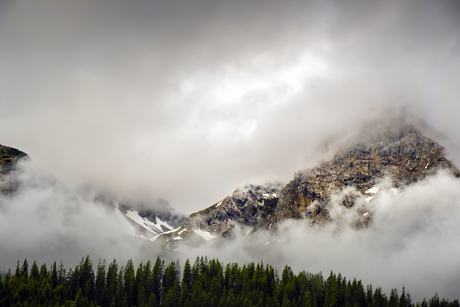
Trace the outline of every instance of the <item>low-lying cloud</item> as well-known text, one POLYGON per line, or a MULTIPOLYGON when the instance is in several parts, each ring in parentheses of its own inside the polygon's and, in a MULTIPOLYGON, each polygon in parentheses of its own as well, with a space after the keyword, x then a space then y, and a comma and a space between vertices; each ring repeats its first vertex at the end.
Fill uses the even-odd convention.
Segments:
MULTIPOLYGON (((126 197, 142 199, 164 199, 180 211, 190 213, 207 207, 229 194, 243 181, 274 179, 287 182, 294 172, 329 157, 328 149, 341 144, 368 122, 383 118, 394 111, 421 118, 438 133, 427 134, 446 147, 454 164, 460 165, 460 105, 458 100, 460 84, 460 9, 458 1, 445 0, 335 1, 195 1, 137 1, 127 4, 116 1, 18 1, 0 1, 0 143, 17 148, 29 154, 36 163, 60 178, 72 189, 90 184, 126 197)), ((443 173, 406 189, 399 198, 394 198, 383 188, 370 204, 371 227, 358 230, 334 224, 322 228, 310 227, 304 222, 282 224, 278 241, 266 246, 268 252, 253 250, 247 240, 235 240, 218 249, 209 246, 196 250, 179 250, 178 257, 192 257, 196 254, 220 257, 224 261, 257 261, 263 258, 281 267, 286 262, 296 269, 327 272, 331 269, 385 287, 406 285, 413 297, 432 296, 424 290, 436 289, 441 296, 455 297, 459 284, 459 225, 458 182, 443 173), (270 249, 271 244, 281 247, 270 249)), ((0 218, 0 256, 3 267, 14 266, 16 260, 27 258, 43 262, 60 259, 73 261, 89 253, 94 258, 142 259, 158 253, 121 234, 106 208, 73 196, 56 183, 44 188, 34 183, 12 199, 1 199, 0 218)), ((253 239, 264 245, 269 239, 260 234, 253 239)))
POLYGON ((167 259, 193 260, 198 256, 205 256, 223 261, 244 263, 263 261, 275 266, 280 271, 286 263, 296 271, 322 272, 325 276, 332 270, 351 279, 355 277, 376 287, 381 285, 388 294, 392 287, 400 288, 405 286, 415 300, 430 297, 437 291, 441 298, 457 299, 460 282, 460 245, 457 240, 460 229, 460 181, 447 172, 440 172, 434 176, 395 192, 384 179, 378 186, 380 190, 368 204, 364 195, 353 208, 346 208, 341 205, 343 194, 353 192, 352 186, 333 195, 330 211, 333 222, 313 226, 308 220, 287 220, 278 226, 278 232, 274 234, 261 230, 248 236, 248 229, 236 229, 237 236, 231 240, 214 239, 198 247, 182 245, 175 251, 166 252, 156 243, 123 234, 121 225, 116 219, 112 208, 78 198, 64 185, 29 162, 23 165, 24 172, 20 175, 23 185, 18 194, 10 198, 2 198, 0 202, 0 269, 14 268, 17 260, 36 260, 40 263, 63 260, 67 266, 73 266, 84 256, 89 254, 94 262, 101 257, 109 261, 115 259, 122 264, 128 259, 132 259, 137 263, 152 260, 160 254, 167 259), (368 222, 366 227, 355 227, 358 220, 368 222))
MULTIPOLYGON (((75 188, 89 183, 128 197, 164 198, 176 208, 189 214, 212 204, 235 189, 242 180, 250 181, 269 177, 287 182, 300 167, 314 164, 324 156, 318 150, 329 135, 358 129, 362 122, 386 116, 388 110, 405 108, 407 113, 421 117, 460 148, 459 103, 460 24, 458 2, 449 0, 358 1, 292 1, 285 3, 274 1, 138 1, 128 4, 104 0, 96 2, 85 0, 72 3, 52 0, 24 1, 2 1, 0 12, 0 90, 0 143, 25 151, 39 164, 75 188)), ((460 161, 457 149, 453 158, 460 161)))
POLYGON ((24 171, 19 174, 19 179, 22 184, 19 191, 13 196, 0 198, 0 269, 4 273, 6 268, 13 268, 17 260, 21 261, 26 258, 30 261, 35 260, 39 263, 48 263, 63 260, 67 266, 74 266, 83 256, 90 255, 94 261, 100 258, 104 258, 108 260, 116 259, 122 262, 132 258, 138 262, 142 253, 142 259, 147 255, 160 253, 158 246, 149 242, 125 235, 120 224, 115 217, 114 209, 103 205, 99 203, 89 202, 77 196, 63 184, 30 162, 26 162, 21 165, 24 171))
POLYGON ((261 260, 276 266, 280 271, 286 263, 296 271, 322 272, 326 277, 332 271, 346 276, 349 280, 355 277, 367 284, 372 283, 374 287, 382 286, 385 292, 389 293, 392 287, 400 289, 405 286, 415 300, 421 300, 425 297, 430 297, 437 292, 442 297, 453 299, 458 298, 460 264, 458 260, 460 256, 460 245, 457 240, 460 229, 460 181, 449 174, 442 172, 435 176, 411 186, 406 187, 397 194, 382 182, 381 188, 368 205, 363 196, 360 204, 350 209, 342 206, 340 201, 331 203, 331 215, 335 218, 333 222, 314 227, 308 220, 287 220, 279 226, 279 232, 276 236, 258 232, 244 240, 244 231, 239 239, 223 243, 210 241, 208 246, 197 249, 183 248, 182 253, 187 257, 204 254, 209 258, 216 257, 225 262, 237 261, 242 263, 261 260), (355 224, 358 219, 363 219, 363 212, 369 212, 370 219, 368 227, 355 228, 355 224))

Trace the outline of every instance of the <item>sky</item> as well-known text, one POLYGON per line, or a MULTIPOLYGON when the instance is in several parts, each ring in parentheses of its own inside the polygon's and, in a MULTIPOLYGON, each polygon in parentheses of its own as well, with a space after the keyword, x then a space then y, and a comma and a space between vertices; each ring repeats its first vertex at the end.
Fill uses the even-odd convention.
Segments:
POLYGON ((143 199, 163 199, 182 212, 191 213, 218 202, 242 183, 269 180, 290 181, 296 170, 313 165, 325 157, 324 142, 333 136, 343 138, 364 122, 385 117, 390 111, 403 112, 421 118, 442 135, 454 161, 460 161, 455 148, 460 144, 459 98, 460 90, 460 8, 457 1, 337 1, 129 1, 8 1, 2 0, 0 6, 0 143, 27 152, 37 164, 58 177, 73 189, 88 184, 125 196, 143 199))
MULTIPOLYGON (((186 214, 205 208, 221 200, 244 182, 289 181, 295 172, 330 157, 330 149, 351 139, 362 127, 396 114, 425 123, 420 128, 446 148, 449 158, 460 166, 460 3, 452 0, 328 1, 116 1, 0 0, 0 144, 17 148, 30 155, 35 164, 23 176, 40 177, 43 171, 53 174, 61 180, 60 186, 27 186, 24 192, 3 206, 0 217, 1 269, 15 265, 16 260, 28 257, 39 262, 64 259, 69 267, 88 253, 95 262, 98 257, 145 260, 146 255, 156 255, 156 248, 120 238, 118 224, 108 218, 105 209, 83 201, 77 207, 67 191, 90 185, 122 196, 154 201, 162 199, 186 214)), ((260 253, 238 239, 226 247, 179 251, 178 257, 194 259, 197 253, 220 257, 224 261, 257 261, 262 258, 281 267, 287 262, 296 270, 328 273, 330 269, 387 288, 405 286, 415 299, 435 295, 427 290, 437 289, 441 297, 458 298, 460 248, 458 244, 459 225, 458 182, 443 173, 428 182, 417 184, 395 201, 383 192, 375 201, 375 224, 365 232, 357 232, 348 227, 338 233, 332 228, 312 231, 304 225, 286 225, 276 253, 260 253)))

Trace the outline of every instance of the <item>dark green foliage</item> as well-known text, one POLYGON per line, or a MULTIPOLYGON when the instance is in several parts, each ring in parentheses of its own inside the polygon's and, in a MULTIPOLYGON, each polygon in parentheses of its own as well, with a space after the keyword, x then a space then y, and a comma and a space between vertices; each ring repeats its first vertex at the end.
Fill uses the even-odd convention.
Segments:
POLYGON ((45 263, 39 267, 34 261, 29 271, 28 261, 25 259, 21 267, 18 261, 14 275, 10 271, 0 281, 0 306, 99 306, 103 307, 142 306, 169 307, 188 306, 219 307, 230 306, 317 307, 460 307, 458 300, 450 301, 439 298, 437 294, 428 300, 413 304, 410 295, 403 286, 401 296, 396 289, 392 289, 388 298, 379 286, 373 291, 371 284, 365 287, 355 279, 351 282, 342 277, 331 272, 325 281, 321 273, 315 274, 304 272, 295 275, 289 266, 285 266, 279 280, 275 269, 268 265, 250 263, 240 267, 236 262, 225 265, 214 259, 197 258, 192 267, 187 259, 182 272, 178 261, 169 263, 166 268, 163 259, 157 258, 152 268, 150 260, 145 265, 141 262, 136 270, 131 260, 119 269, 115 260, 107 266, 105 260, 99 260, 95 276, 92 262, 87 255, 74 269, 66 270, 61 262, 58 268, 55 261, 48 271, 45 263))

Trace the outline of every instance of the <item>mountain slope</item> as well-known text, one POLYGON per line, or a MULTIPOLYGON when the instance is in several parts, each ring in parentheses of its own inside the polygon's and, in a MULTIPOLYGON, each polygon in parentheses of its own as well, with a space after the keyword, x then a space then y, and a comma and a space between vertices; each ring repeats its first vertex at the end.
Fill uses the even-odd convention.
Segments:
POLYGON ((14 148, 8 147, 0 144, 0 194, 7 196, 13 194, 19 189, 20 183, 16 176, 9 176, 18 171, 18 164, 20 161, 29 159, 28 155, 21 151, 14 148))
MULTIPOLYGON (((332 159, 314 168, 297 172, 294 179, 281 190, 280 197, 274 214, 270 220, 271 223, 277 223, 287 218, 301 218, 302 214, 316 219, 327 218, 327 204, 332 192, 343 189, 348 186, 352 186, 363 195, 372 194, 370 190, 385 177, 390 178, 392 187, 400 188, 423 179, 427 176, 435 174, 439 169, 449 169, 456 177, 460 177, 460 172, 450 161, 446 159, 443 147, 433 140, 426 137, 417 129, 411 125, 402 125, 404 126, 389 127, 383 133, 368 135, 360 142, 335 154, 332 159)), ((357 195, 350 195, 342 200, 345 206, 353 206, 357 195)))
MULTIPOLYGON (((270 185, 250 185, 240 188, 217 204, 189 216, 177 232, 169 234, 163 239, 167 242, 174 238, 175 242, 202 231, 207 233, 208 238, 225 237, 230 235, 232 230, 237 224, 255 231, 260 228, 267 229, 276 229, 277 224, 287 219, 296 219, 309 218, 314 224, 329 219, 328 208, 331 201, 331 195, 340 191, 348 191, 342 195, 341 204, 351 208, 358 201, 369 203, 378 190, 375 186, 388 177, 392 188, 396 191, 436 173, 440 169, 449 170, 455 177, 460 177, 460 171, 445 156, 444 148, 433 140, 425 136, 413 126, 402 121, 395 121, 381 129, 365 131, 354 144, 335 153, 331 159, 314 168, 301 170, 295 173, 294 179, 284 186, 280 184, 270 185)), ((369 214, 363 210, 364 219, 369 214)))
POLYGON ((102 204, 113 209, 116 217, 122 226, 122 231, 128 234, 146 239, 153 239, 160 234, 173 231, 179 227, 185 221, 185 216, 171 208, 167 202, 162 201, 155 203, 146 203, 123 199, 123 200, 109 193, 98 193, 91 201, 102 204))
POLYGON ((109 218, 116 218, 120 224, 122 232, 134 236, 146 239, 150 239, 155 237, 162 233, 174 230, 180 226, 185 219, 185 216, 173 210, 166 202, 152 203, 148 204, 126 200, 122 200, 108 193, 96 192, 88 188, 83 188, 76 192, 70 190, 64 183, 60 182, 57 178, 33 165, 32 161, 27 154, 19 150, 6 146, 0 145, 0 196, 4 196, 0 201, 6 201, 27 189, 39 191, 47 191, 50 195, 54 195, 59 201, 62 208, 68 205, 74 209, 79 207, 82 200, 91 204, 106 206, 113 215, 109 218), (28 161, 28 163, 21 165, 22 161, 28 161))

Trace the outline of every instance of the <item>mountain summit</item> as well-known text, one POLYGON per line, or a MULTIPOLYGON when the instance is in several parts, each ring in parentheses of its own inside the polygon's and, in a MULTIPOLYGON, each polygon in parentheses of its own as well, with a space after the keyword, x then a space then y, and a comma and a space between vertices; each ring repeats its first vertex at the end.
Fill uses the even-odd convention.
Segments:
MULTIPOLYGON (((220 236, 229 236, 236 225, 248 228, 248 233, 261 229, 276 229, 277 224, 287 219, 310 219, 313 224, 330 219, 329 210, 332 195, 340 191, 348 191, 341 194, 341 204, 347 207, 352 207, 359 201, 369 203, 378 190, 376 186, 386 177, 389 183, 395 192, 411 184, 424 179, 442 169, 450 171, 456 178, 460 177, 460 171, 445 156, 444 148, 433 140, 425 136, 416 128, 409 124, 398 122, 376 132, 368 131, 359 136, 359 140, 335 153, 330 160, 310 169, 303 169, 296 172, 293 179, 287 184, 249 185, 236 189, 233 193, 214 205, 189 216, 177 232, 168 234, 163 239, 169 242, 181 240, 195 233, 207 240, 220 236)), ((363 217, 368 216, 364 210, 363 217)))
POLYGON ((21 151, 14 148, 8 147, 0 144, 0 194, 7 195, 11 195, 17 191, 20 185, 19 181, 13 176, 7 176, 17 171, 19 161, 29 159, 28 155, 21 151))
MULTIPOLYGON (((425 136, 415 127, 402 121, 374 129, 368 129, 346 147, 336 152, 331 158, 315 167, 297 171, 290 183, 246 184, 238 187, 234 192, 215 204, 186 218, 173 210, 166 203, 161 206, 124 201, 108 194, 82 193, 95 196, 88 202, 101 203, 111 209, 128 234, 158 242, 169 249, 185 239, 190 243, 202 243, 220 237, 230 237, 234 235, 237 228, 241 228, 244 237, 261 229, 276 231, 279 224, 288 219, 306 219, 312 223, 319 224, 333 219, 330 210, 332 203, 342 205, 347 208, 354 207, 359 214, 359 218, 356 222, 357 227, 365 226, 369 222, 370 214, 367 209, 382 183, 396 194, 402 192, 405 187, 443 170, 450 171, 456 178, 460 177, 460 171, 445 156, 444 148, 433 140, 425 136)), ((25 153, 16 149, 0 145, 0 196, 14 196, 25 182, 21 182, 19 162, 23 160, 30 160, 25 153)), ((47 187, 63 186, 62 190, 67 191, 63 184, 59 185, 57 179, 44 176, 30 177, 34 180, 48 181, 47 187)), ((26 183, 31 187, 44 187, 33 181, 26 183)), ((76 202, 79 197, 71 196, 76 202)))
MULTIPOLYGON (((274 214, 270 221, 276 223, 287 218, 300 218, 304 211, 308 218, 327 218, 327 205, 332 192, 352 186, 363 195, 371 196, 376 190, 375 186, 385 177, 389 178, 393 188, 402 188, 406 185, 422 180, 427 176, 435 174, 439 169, 449 169, 456 177, 460 177, 460 172, 450 161, 445 158, 444 148, 436 142, 425 136, 412 125, 404 125, 400 127, 390 127, 381 133, 368 135, 360 142, 335 154, 332 159, 314 168, 300 171, 295 174, 294 179, 281 190, 279 200, 274 214)), ((352 207, 357 195, 347 195, 343 201, 344 206, 352 207)))

